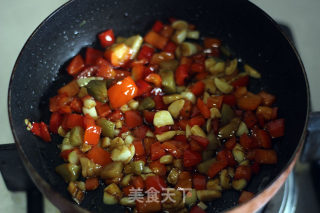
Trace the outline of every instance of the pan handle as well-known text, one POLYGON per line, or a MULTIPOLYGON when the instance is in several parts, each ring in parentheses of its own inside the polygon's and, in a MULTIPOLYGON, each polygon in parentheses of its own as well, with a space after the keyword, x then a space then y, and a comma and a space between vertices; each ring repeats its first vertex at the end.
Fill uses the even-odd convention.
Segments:
POLYGON ((307 130, 306 140, 305 143, 300 159, 301 162, 310 162, 314 160, 319 160, 320 158, 320 112, 311 112, 309 116, 309 120, 307 130))
POLYGON ((7 188, 11 191, 26 191, 27 199, 27 213, 33 213, 35 212, 40 213, 44 212, 43 209, 43 197, 41 193, 33 183, 30 178, 23 165, 16 148, 16 144, 5 144, 0 146, 0 170, 7 188))

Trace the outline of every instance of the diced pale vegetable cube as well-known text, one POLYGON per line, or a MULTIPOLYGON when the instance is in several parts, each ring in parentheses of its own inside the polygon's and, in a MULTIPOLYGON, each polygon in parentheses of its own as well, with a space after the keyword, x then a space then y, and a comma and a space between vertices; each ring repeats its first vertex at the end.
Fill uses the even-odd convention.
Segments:
POLYGON ((154 116, 153 122, 154 126, 159 127, 165 126, 168 125, 173 125, 174 123, 174 121, 169 111, 163 110, 156 112, 154 116))

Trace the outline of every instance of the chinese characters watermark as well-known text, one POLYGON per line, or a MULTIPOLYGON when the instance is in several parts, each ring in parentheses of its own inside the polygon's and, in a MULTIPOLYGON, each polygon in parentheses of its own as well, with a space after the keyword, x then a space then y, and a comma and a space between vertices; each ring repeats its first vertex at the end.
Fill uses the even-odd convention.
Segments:
MULTIPOLYGON (((153 202, 158 202, 160 201, 162 203, 166 202, 170 202, 174 203, 177 201, 173 198, 176 196, 175 191, 177 189, 171 188, 164 188, 160 191, 154 188, 155 187, 151 187, 143 193, 143 189, 139 188, 133 188, 129 189, 129 193, 128 195, 129 199, 133 201, 150 203, 153 202), (160 200, 160 197, 162 197, 162 200, 160 200)), ((184 204, 186 197, 191 196, 191 188, 178 188, 180 189, 178 190, 182 192, 182 200, 184 204)))

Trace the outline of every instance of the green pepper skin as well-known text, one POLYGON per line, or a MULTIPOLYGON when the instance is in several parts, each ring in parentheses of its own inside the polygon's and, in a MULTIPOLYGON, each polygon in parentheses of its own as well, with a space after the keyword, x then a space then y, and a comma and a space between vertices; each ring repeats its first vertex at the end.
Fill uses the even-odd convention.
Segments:
POLYGON ((77 126, 73 128, 72 129, 70 132, 70 138, 69 136, 70 144, 73 146, 79 146, 83 143, 84 131, 82 127, 78 126, 77 126))
POLYGON ((104 118, 99 118, 101 119, 98 119, 96 123, 98 123, 96 124, 102 128, 102 135, 106 136, 104 137, 114 138, 114 136, 115 124, 112 122, 104 118))
POLYGON ((107 84, 105 80, 91 80, 86 86, 87 90, 90 95, 94 97, 94 99, 103 103, 104 103, 108 100, 107 89, 107 84))
POLYGON ((177 92, 176 91, 176 85, 174 76, 174 72, 170 70, 160 70, 159 75, 161 76, 162 80, 162 86, 164 90, 164 92, 169 94, 177 92))
POLYGON ((73 164, 69 163, 65 163, 56 167, 55 170, 58 174, 62 176, 66 182, 76 181, 78 179, 80 172, 80 166, 73 164))
POLYGON ((155 107, 155 103, 153 99, 149 97, 147 97, 143 99, 139 104, 138 110, 140 111, 145 110, 150 110, 154 108, 155 107))

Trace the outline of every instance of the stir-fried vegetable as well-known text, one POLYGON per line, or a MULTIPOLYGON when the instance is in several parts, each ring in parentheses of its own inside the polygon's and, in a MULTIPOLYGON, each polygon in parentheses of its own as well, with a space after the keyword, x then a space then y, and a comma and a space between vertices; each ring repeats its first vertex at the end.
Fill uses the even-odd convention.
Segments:
POLYGON ((115 37, 112 28, 100 33, 98 37, 104 52, 88 47, 84 55, 78 54, 71 60, 66 72, 75 78, 59 89, 58 94, 50 99, 50 107, 51 115, 49 129, 44 122, 34 123, 25 120, 28 130, 47 142, 51 141, 50 133, 58 133, 63 139, 59 146, 64 163, 56 167, 56 171, 68 184, 68 190, 75 202, 80 203, 85 197, 85 192, 105 186, 101 199, 108 205, 119 204, 133 208, 138 212, 156 212, 160 211, 177 212, 203 212, 207 207, 205 202, 220 198, 226 189, 242 191, 239 204, 249 200, 255 195, 244 190, 252 178, 259 172, 260 164, 275 164, 278 160, 276 151, 272 149, 272 139, 282 137, 285 133, 284 119, 278 117, 278 107, 273 107, 275 96, 264 91, 254 94, 247 87, 251 78, 261 78, 261 74, 252 67, 231 56, 219 39, 207 37, 199 41, 200 33, 193 25, 183 20, 172 20, 170 25, 157 20, 146 36, 136 35, 127 38, 115 37), (163 200, 165 190, 170 190, 171 200, 163 200), (155 194, 151 202, 149 197, 153 189, 155 194), (132 198, 133 194, 140 192, 140 197, 132 198), (219 57, 221 52, 225 57, 219 57), (83 179, 79 181, 80 173, 83 179))

